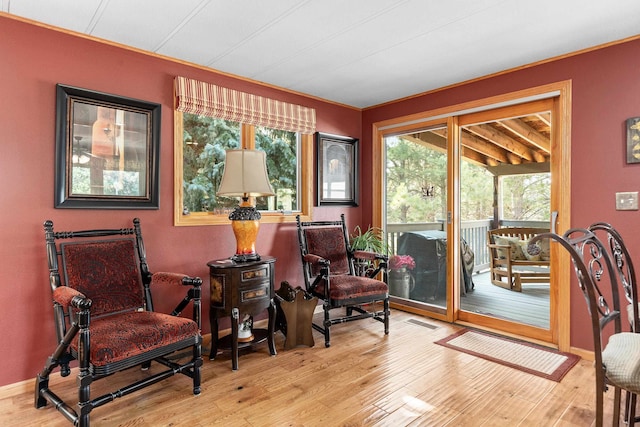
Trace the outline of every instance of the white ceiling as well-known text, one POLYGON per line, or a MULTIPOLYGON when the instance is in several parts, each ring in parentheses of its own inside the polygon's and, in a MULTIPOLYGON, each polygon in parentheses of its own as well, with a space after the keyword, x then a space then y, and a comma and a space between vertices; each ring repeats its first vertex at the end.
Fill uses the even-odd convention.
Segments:
POLYGON ((0 0, 0 11, 108 40, 355 107, 367 107, 609 42, 640 34, 640 0, 242 0, 0 0))

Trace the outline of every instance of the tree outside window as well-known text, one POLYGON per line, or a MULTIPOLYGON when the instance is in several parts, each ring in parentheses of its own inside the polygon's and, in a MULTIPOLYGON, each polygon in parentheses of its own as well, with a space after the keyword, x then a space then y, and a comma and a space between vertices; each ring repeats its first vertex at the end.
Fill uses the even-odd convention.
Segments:
POLYGON ((182 143, 183 161, 182 169, 183 181, 183 214, 202 213, 227 214, 240 203, 237 198, 220 197, 216 195, 224 170, 225 150, 243 148, 264 150, 267 158, 267 170, 276 195, 271 197, 258 197, 255 205, 261 211, 299 211, 300 181, 298 177, 301 166, 300 155, 300 138, 298 133, 263 127, 254 126, 206 116, 183 113, 183 139, 182 143), (242 135, 250 135, 244 139, 242 135))

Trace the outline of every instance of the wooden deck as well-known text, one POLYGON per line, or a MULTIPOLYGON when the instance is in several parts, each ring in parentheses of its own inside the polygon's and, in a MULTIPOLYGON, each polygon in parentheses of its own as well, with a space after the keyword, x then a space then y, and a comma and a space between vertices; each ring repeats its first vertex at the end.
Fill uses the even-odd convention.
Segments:
POLYGON ((475 287, 473 291, 461 297, 461 308, 466 311, 490 315, 495 317, 514 321, 548 329, 550 322, 549 295, 549 284, 543 283, 533 283, 523 285, 522 292, 516 292, 493 285, 490 280, 490 276, 488 272, 473 275, 473 280, 475 287))
MULTIPOLYGON (((314 331, 316 346, 283 351, 284 338, 280 332, 276 334, 277 357, 269 356, 266 344, 240 355, 238 371, 232 371, 228 352, 211 361, 204 357, 202 394, 196 397, 191 394, 191 382, 186 377, 174 377, 94 410, 92 414, 93 426, 287 426, 585 426, 593 425, 595 411, 594 372, 592 361, 582 360, 558 383, 438 345, 433 342, 447 336, 461 327, 392 309, 390 335, 384 336, 382 324, 371 319, 332 326, 332 347, 324 348, 321 334, 314 331)), ((71 426, 68 422, 51 407, 37 410, 33 407, 34 379, 0 388, 0 426, 71 426)), ((66 398, 74 398, 75 369, 70 377, 60 378, 57 373, 52 376, 51 384, 58 384, 59 394, 66 398)), ((115 386, 133 378, 143 378, 148 374, 137 369, 131 369, 104 380, 115 386)), ((612 392, 605 396, 607 426, 610 422, 612 392)), ((105 392, 105 387, 98 382, 93 393, 94 397, 105 392)))

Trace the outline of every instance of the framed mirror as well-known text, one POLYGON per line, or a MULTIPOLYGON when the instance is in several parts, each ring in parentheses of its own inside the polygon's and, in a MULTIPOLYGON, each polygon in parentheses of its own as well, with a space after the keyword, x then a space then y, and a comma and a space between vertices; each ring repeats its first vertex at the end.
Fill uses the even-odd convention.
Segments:
POLYGON ((55 208, 122 209, 159 209, 159 156, 161 105, 153 103, 59 84, 57 88, 56 129, 55 208))

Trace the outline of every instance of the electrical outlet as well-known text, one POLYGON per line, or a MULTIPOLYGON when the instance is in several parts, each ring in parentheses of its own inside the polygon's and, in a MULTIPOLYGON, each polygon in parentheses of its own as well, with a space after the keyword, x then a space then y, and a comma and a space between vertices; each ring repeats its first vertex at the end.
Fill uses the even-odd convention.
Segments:
POLYGON ((616 192, 616 210, 638 210, 638 192, 616 192))

